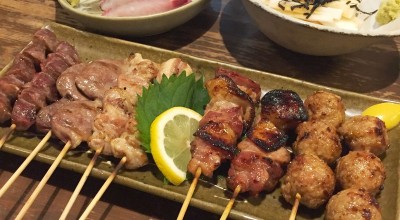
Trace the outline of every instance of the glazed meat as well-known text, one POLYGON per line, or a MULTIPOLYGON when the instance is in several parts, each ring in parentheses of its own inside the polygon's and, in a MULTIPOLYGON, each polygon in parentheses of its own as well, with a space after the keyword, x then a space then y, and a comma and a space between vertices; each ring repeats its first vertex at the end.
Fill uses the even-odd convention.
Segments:
POLYGON ((322 121, 337 128, 342 124, 345 118, 345 108, 343 103, 341 97, 332 93, 325 91, 315 91, 312 95, 308 96, 304 102, 306 108, 308 113, 309 120, 317 120, 322 121))
POLYGON ((194 174, 200 166, 203 175, 212 177, 213 173, 224 161, 232 159, 233 156, 238 150, 236 145, 238 140, 245 131, 253 122, 255 114, 255 106, 251 96, 256 98, 260 96, 260 90, 257 90, 257 86, 255 82, 236 73, 228 70, 218 69, 216 72, 216 77, 206 82, 206 88, 211 99, 209 104, 206 107, 205 114, 199 124, 199 129, 195 133, 195 139, 191 143, 191 148, 192 158, 189 162, 188 167, 188 171, 194 174), (234 80, 228 76, 232 76, 234 80))
POLYGON ((51 129, 57 138, 64 142, 70 141, 72 149, 77 147, 82 141, 87 141, 92 133, 93 122, 95 117, 101 109, 101 101, 98 100, 94 101, 75 101, 63 102, 63 104, 57 108, 55 113, 51 113, 51 129))
POLYGON ((352 188, 344 190, 333 196, 329 201, 326 208, 325 215, 325 220, 381 220, 382 218, 380 208, 375 198, 369 193, 361 189, 352 188))
POLYGON ((343 189, 354 188, 361 188, 375 195, 382 190, 386 174, 384 166, 380 159, 372 153, 364 151, 350 151, 347 155, 339 159, 338 163, 336 167, 336 177, 338 185, 343 189))
POLYGON ((240 90, 244 91, 251 99, 254 103, 258 103, 260 100, 261 92, 261 88, 259 84, 252 80, 246 77, 244 77, 236 72, 231 70, 225 69, 224 69, 220 67, 216 71, 216 76, 224 75, 227 76, 234 81, 234 83, 238 86, 240 90))
POLYGON ((318 208, 327 202, 332 195, 335 188, 335 178, 334 173, 326 163, 317 156, 309 154, 304 154, 300 155, 297 155, 291 162, 288 167, 287 172, 283 178, 281 189, 284 199, 288 202, 292 204, 294 203, 296 197, 296 193, 300 193, 301 197, 300 203, 309 208, 318 208))
POLYGON ((19 92, 24 84, 30 81, 34 78, 35 74, 40 68, 40 62, 45 60, 47 53, 55 51, 55 46, 58 42, 54 33, 47 29, 43 28, 34 33, 33 40, 27 47, 22 50, 22 52, 15 57, 12 64, 3 77, 0 78, 0 123, 10 120, 12 113, 12 108, 19 92))
POLYGON ((208 142, 214 146, 218 147, 231 152, 235 154, 237 141, 241 135, 243 130, 242 108, 235 104, 231 102, 223 100, 214 102, 215 100, 213 98, 207 106, 205 111, 204 116, 199 123, 199 129, 195 132, 194 136, 198 137, 208 142))
POLYGON ((194 133, 195 138, 191 145, 192 158, 189 163, 188 168, 189 172, 196 173, 197 168, 200 167, 204 176, 212 177, 213 171, 220 166, 223 161, 230 159, 237 150, 236 144, 243 131, 243 115, 242 108, 231 102, 223 100, 217 101, 214 99, 207 105, 205 113, 199 124, 199 129, 194 133))
POLYGON ((255 105, 250 96, 238 87, 232 79, 225 75, 218 75, 214 79, 206 81, 205 85, 211 99, 212 100, 225 100, 236 104, 240 106, 243 110, 244 132, 251 126, 254 120, 255 114, 255 105))
POLYGON ((33 78, 31 82, 25 84, 20 92, 12 110, 12 116, 11 114, 12 123, 16 125, 16 130, 28 130, 35 122, 37 112, 49 103, 53 102, 58 99, 58 94, 56 88, 56 81, 60 74, 70 66, 70 63, 75 64, 79 61, 77 57, 77 52, 72 45, 65 42, 60 42, 57 46, 54 52, 49 54, 46 59, 40 64, 42 71, 33 78))
POLYGON ((241 192, 248 192, 253 195, 257 195, 262 191, 272 191, 276 186, 283 173, 282 166, 286 165, 290 160, 290 153, 285 149, 284 145, 286 144, 287 136, 280 132, 271 122, 264 120, 259 120, 247 133, 245 139, 241 141, 238 145, 240 152, 232 159, 230 168, 228 172, 227 184, 230 189, 234 190, 237 186, 241 187, 241 192))
POLYGON ((304 121, 308 119, 307 112, 301 99, 298 94, 290 90, 279 90, 272 90, 266 93, 261 100, 261 117, 272 122, 277 128, 283 131, 287 132, 297 127, 297 125, 304 121))
POLYGON ((378 156, 384 153, 389 147, 389 140, 387 130, 385 125, 383 121, 376 117, 370 116, 354 116, 344 122, 342 126, 338 130, 339 133, 343 138, 345 142, 350 148, 351 150, 362 151, 368 151, 373 153, 378 156))
POLYGON ((254 127, 249 130, 246 135, 248 139, 255 143, 258 147, 262 148, 263 150, 267 152, 271 152, 275 151, 286 144, 287 139, 288 141, 288 136, 278 129, 272 122, 265 120, 260 120, 260 121, 256 123, 254 127))
POLYGON ((340 156, 342 151, 342 148, 338 134, 336 132, 336 128, 325 123, 321 121, 312 120, 310 121, 304 122, 298 126, 296 130, 297 136, 296 140, 293 145, 293 147, 295 154, 301 154, 305 153, 309 154, 313 154, 319 157, 329 164, 333 164, 340 156))
POLYGON ((283 173, 283 171, 279 164, 267 157, 263 157, 262 155, 255 153, 251 151, 242 151, 231 161, 231 165, 228 173, 227 184, 230 189, 234 189, 238 186, 242 187, 241 188, 241 192, 250 192, 250 194, 255 195, 262 191, 272 191, 276 186, 279 180, 283 173))

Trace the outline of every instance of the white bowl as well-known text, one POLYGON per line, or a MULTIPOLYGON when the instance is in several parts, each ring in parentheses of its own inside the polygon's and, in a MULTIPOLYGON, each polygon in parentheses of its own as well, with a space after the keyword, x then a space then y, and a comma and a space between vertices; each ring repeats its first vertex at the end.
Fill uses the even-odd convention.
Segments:
POLYGON ((285 14, 267 6, 262 5, 256 0, 241 0, 248 13, 255 22, 260 30, 270 39, 276 43, 288 49, 299 53, 311 55, 322 56, 340 55, 354 52, 385 39, 392 38, 400 35, 400 31, 391 32, 387 34, 383 33, 362 33, 358 31, 354 31, 329 27, 297 19, 285 14))
MULTIPOLYGON (((58 0, 62 7, 69 12, 69 14, 89 29, 102 33, 113 35, 136 36, 134 37, 149 36, 166 32, 190 20, 202 11, 208 4, 211 0, 194 0, 178 8, 165 12, 152 15, 133 17, 110 17, 102 16, 99 5, 100 0, 96 1, 89 1, 93 3, 88 4, 88 9, 84 10, 72 7, 66 0, 58 0)), ((84 3, 86 1, 82 0, 80 1, 84 3)))

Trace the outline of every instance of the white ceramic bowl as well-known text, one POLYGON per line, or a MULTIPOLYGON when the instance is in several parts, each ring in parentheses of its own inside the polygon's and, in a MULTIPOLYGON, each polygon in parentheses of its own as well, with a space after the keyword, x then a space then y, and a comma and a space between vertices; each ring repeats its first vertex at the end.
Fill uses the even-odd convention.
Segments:
POLYGON ((320 56, 326 56, 339 55, 354 52, 385 39, 400 36, 400 30, 386 34, 382 33, 376 34, 368 34, 355 31, 341 29, 325 26, 304 21, 279 12, 276 10, 267 6, 261 6, 258 0, 241 0, 249 15, 255 22, 261 31, 270 39, 276 43, 290 50, 304 54, 320 56))
MULTIPOLYGON (((145 16, 133 17, 110 17, 102 16, 99 6, 100 0, 96 1, 89 1, 94 3, 88 4, 88 10, 77 9, 73 7, 65 0, 58 0, 62 7, 69 12, 69 14, 89 29, 102 33, 114 35, 134 36, 138 37, 143 36, 148 36, 162 33, 170 30, 186 22, 194 17, 202 11, 208 4, 211 0, 192 0, 191 2, 173 10, 157 14, 145 16)), ((85 0, 81 0, 84 4, 85 0)))

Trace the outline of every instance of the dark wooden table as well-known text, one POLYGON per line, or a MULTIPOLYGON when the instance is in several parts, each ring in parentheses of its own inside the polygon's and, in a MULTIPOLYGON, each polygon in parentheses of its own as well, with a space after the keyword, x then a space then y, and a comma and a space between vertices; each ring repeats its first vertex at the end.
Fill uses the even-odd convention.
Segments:
MULTIPOLYGON (((385 41, 351 54, 332 57, 316 57, 298 54, 287 50, 273 43, 260 32, 247 14, 239 0, 214 0, 203 12, 187 23, 167 33, 145 38, 124 38, 129 40, 180 52, 203 58, 221 61, 303 80, 327 86, 351 91, 391 100, 400 101, 400 38, 385 41)), ((0 0, 0 67, 4 67, 30 40, 33 32, 39 28, 47 21, 53 21, 84 30, 83 26, 67 14, 55 0, 0 0)), ((113 183, 90 214, 90 219, 175 219, 179 211, 181 204, 144 193, 113 183)), ((62 169, 57 169, 26 215, 26 219, 58 219, 81 175, 62 169)), ((0 219, 13 219, 48 169, 48 165, 33 161, 0 200, 0 219)), ((94 196, 104 181, 89 177, 88 185, 93 187, 84 187, 71 212, 70 219, 76 219, 94 196)), ((24 158, 0 152, 0 185, 2 186, 23 161, 24 158)), ((186 219, 220 219, 218 216, 190 207, 186 215, 186 219)))

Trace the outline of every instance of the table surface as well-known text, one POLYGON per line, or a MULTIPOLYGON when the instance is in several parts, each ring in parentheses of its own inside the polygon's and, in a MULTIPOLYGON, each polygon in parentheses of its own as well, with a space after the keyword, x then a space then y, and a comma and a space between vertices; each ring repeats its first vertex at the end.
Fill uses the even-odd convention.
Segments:
MULTIPOLYGON (((400 38, 384 41, 354 53, 340 56, 328 57, 317 57, 298 54, 287 50, 273 43, 260 32, 247 14, 240 1, 234 0, 212 0, 210 5, 199 15, 185 24, 164 34, 143 38, 125 38, 129 40, 175 51, 207 59, 220 61, 302 80, 327 86, 400 102, 400 38)), ((85 30, 83 26, 67 14, 55 0, 0 0, 0 67, 4 67, 30 40, 32 33, 48 21, 52 21, 85 30)), ((91 219, 175 219, 182 204, 144 193, 116 184, 112 184, 95 207, 89 217, 91 219)), ((55 172, 27 213, 26 219, 58 219, 70 196, 80 178, 79 174, 59 168, 55 172)), ((11 219, 15 217, 48 169, 48 165, 33 161, 0 200, 0 219, 11 219)), ((89 187, 84 188, 72 209, 69 219, 77 219, 104 182, 90 177, 87 183, 89 187)), ((0 185, 1 187, 25 159, 0 151, 0 185)), ((195 208, 190 206, 185 219, 219 219, 219 216, 195 208)))

